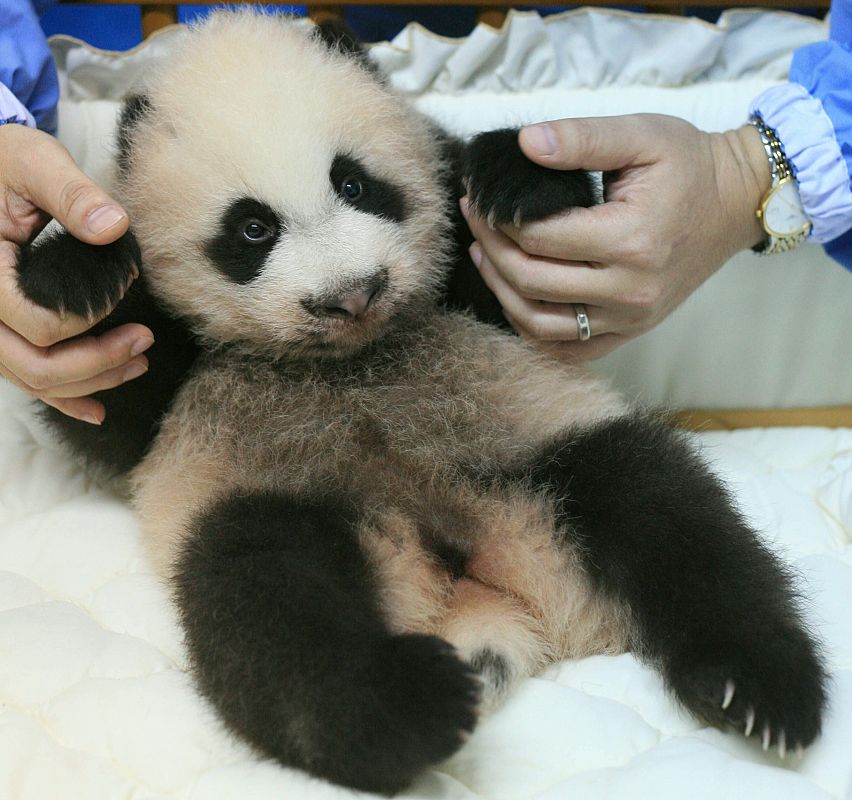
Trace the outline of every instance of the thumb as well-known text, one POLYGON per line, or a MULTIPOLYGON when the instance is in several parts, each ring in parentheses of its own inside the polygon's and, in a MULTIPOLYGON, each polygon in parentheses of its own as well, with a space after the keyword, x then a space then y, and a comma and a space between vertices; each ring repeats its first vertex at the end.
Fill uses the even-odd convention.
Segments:
POLYGON ((547 122, 525 127, 519 133, 519 144, 525 155, 531 160, 546 167, 566 170, 583 169, 595 171, 606 171, 617 170, 639 163, 644 147, 646 128, 641 115, 568 119, 547 122))
POLYGON ((123 208, 79 169, 68 151, 56 140, 47 134, 37 140, 32 159, 28 159, 27 171, 20 181, 30 201, 59 221, 74 237, 91 244, 106 244, 114 241, 126 232, 129 218, 123 208))

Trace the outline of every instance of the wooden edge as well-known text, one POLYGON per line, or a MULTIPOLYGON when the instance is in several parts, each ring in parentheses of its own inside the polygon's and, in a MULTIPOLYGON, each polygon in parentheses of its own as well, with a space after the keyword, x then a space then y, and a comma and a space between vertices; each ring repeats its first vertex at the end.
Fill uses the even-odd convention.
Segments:
POLYGON ((147 38, 156 31, 178 22, 178 8, 176 4, 166 3, 161 3, 154 5, 141 5, 141 13, 142 31, 143 39, 147 38))
POLYGON ((809 426, 834 428, 847 427, 852 428, 852 405, 845 406, 796 408, 790 409, 741 409, 719 410, 692 410, 672 413, 671 417, 678 426, 694 431, 709 431, 732 430, 759 427, 792 427, 809 426))

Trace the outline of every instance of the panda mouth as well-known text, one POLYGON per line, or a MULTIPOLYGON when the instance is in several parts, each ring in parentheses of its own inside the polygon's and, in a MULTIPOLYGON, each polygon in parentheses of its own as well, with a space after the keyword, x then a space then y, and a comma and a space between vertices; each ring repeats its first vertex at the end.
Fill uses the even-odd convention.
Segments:
POLYGON ((385 303, 377 302, 363 313, 349 316, 330 314, 325 314, 312 320, 310 325, 303 332, 303 348, 321 355, 332 356, 343 356, 351 354, 382 336, 390 320, 385 303))

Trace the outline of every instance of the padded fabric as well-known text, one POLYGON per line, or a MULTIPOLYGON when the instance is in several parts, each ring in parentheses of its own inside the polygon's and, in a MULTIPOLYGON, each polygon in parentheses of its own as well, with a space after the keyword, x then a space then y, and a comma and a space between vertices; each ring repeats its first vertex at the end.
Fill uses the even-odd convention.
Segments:
MULTIPOLYGON (((89 480, 38 428, 27 399, 5 383, 0 386, 0 797, 12 800, 105 800, 155 798, 332 799, 357 796, 256 758, 224 732, 183 671, 185 654, 166 591, 151 572, 140 545, 135 519, 118 497, 89 480)), ((736 488, 744 510, 799 573, 807 602, 807 618, 824 638, 832 677, 831 708, 822 737, 801 760, 762 753, 755 736, 750 741, 700 725, 666 696, 657 673, 628 654, 563 663, 526 682, 500 711, 484 720, 464 748, 447 763, 423 776, 403 797, 454 800, 562 800, 676 798, 848 798, 852 788, 852 464, 852 430, 778 429, 702 435, 698 440, 719 471, 736 488)))

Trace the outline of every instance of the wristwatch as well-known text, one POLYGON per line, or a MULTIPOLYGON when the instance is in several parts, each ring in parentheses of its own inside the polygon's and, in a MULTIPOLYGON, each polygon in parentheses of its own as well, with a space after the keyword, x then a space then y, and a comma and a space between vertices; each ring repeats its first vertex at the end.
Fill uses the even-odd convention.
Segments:
POLYGON ((791 250, 803 242, 811 232, 812 224, 804 210, 793 168, 786 156, 782 145, 774 131, 766 125, 761 117, 755 114, 749 118, 749 123, 753 125, 758 132, 767 155, 771 172, 772 183, 770 188, 764 196, 756 213, 762 223, 768 239, 753 248, 755 252, 764 255, 770 255, 791 250))

